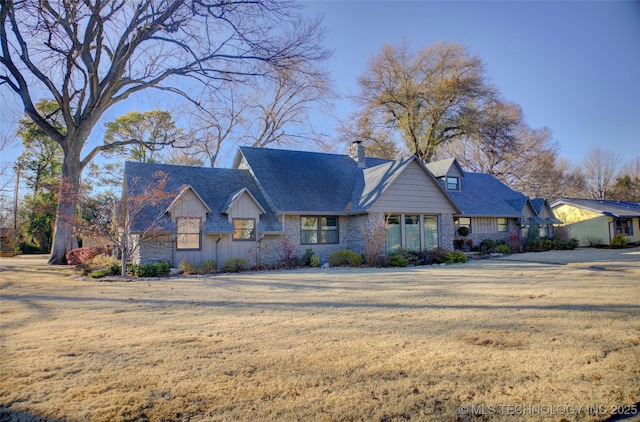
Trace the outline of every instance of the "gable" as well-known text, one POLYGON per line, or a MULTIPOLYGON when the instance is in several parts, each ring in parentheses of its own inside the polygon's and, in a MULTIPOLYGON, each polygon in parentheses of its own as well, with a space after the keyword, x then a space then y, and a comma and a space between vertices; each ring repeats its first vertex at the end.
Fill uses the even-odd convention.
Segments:
POLYGON ((191 217, 205 219, 208 212, 211 212, 210 208, 206 205, 202 199, 191 186, 186 186, 177 196, 167 209, 170 214, 173 221, 181 217, 191 217))
POLYGON ((576 223, 578 222, 590 220, 604 216, 601 212, 596 212, 582 208, 570 205, 564 204, 560 204, 562 205, 555 206, 553 210, 557 217, 561 220, 566 224, 576 223))
POLYGON ((411 159, 389 184, 375 202, 368 210, 372 212, 401 212, 427 214, 456 213, 458 210, 435 179, 428 174, 416 159, 411 159))
POLYGON ((252 194, 245 188, 231 195, 228 201, 228 205, 224 207, 223 213, 228 215, 229 221, 232 221, 233 218, 258 218, 260 214, 264 214, 265 210, 260 205, 252 194))

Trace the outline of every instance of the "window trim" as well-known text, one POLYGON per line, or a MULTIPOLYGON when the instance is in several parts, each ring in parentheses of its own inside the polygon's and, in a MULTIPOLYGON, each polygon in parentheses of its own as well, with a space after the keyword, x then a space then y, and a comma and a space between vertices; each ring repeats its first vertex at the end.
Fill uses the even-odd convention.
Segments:
POLYGON ((232 221, 233 229, 232 240, 242 242, 255 242, 257 238, 256 231, 256 218, 233 218, 232 221), (236 229, 235 224, 236 221, 253 221, 253 229, 251 229, 251 234, 252 234, 251 238, 236 238, 236 231, 244 231, 250 229, 236 229))
POLYGON ((633 236, 634 231, 633 230, 633 218, 615 218, 614 221, 614 234, 621 234, 628 237, 633 236), (625 220, 627 223, 626 227, 622 224, 625 220), (629 229, 625 234, 624 228, 629 229))
MULTIPOLYGON (((304 215, 300 217, 300 245, 335 245, 340 244, 339 216, 323 215, 304 215), (335 228, 336 236, 336 242, 323 242, 322 232, 324 231, 322 228, 322 218, 335 218, 336 222, 335 228), (304 218, 316 218, 316 225, 315 229, 305 229, 302 222, 304 218), (315 242, 303 242, 303 232, 315 232, 317 241, 315 242)), ((332 228, 331 231, 335 231, 332 228)))
POLYGON ((201 226, 202 220, 201 218, 193 217, 177 217, 176 220, 177 237, 176 238, 176 250, 183 251, 200 251, 202 248, 202 230, 201 226), (179 236, 182 235, 193 235, 197 233, 193 232, 180 232, 180 220, 193 220, 198 222, 197 227, 198 225, 198 233, 197 231, 198 239, 198 248, 189 248, 179 247, 180 243, 179 236))

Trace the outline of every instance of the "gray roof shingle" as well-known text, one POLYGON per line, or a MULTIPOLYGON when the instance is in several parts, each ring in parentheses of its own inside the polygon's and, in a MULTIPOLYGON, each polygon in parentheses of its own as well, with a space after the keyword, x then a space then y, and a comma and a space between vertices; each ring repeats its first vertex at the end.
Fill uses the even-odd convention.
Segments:
MULTIPOLYGON (((224 212, 229 205, 229 198, 245 188, 250 192, 266 212, 260 219, 261 231, 280 231, 281 227, 276 215, 270 208, 251 175, 247 170, 197 167, 147 163, 127 162, 125 166, 125 176, 127 183, 127 192, 129 196, 136 195, 139 184, 134 183, 134 179, 146 180, 153 174, 159 171, 167 175, 168 179, 165 191, 179 193, 185 185, 190 185, 197 193, 211 210, 204 224, 207 232, 232 232, 233 228, 224 212)), ((166 210, 176 196, 172 196, 154 209, 149 208, 133 222, 132 231, 137 232, 145 230, 155 219, 159 211, 166 210)), ((175 225, 166 215, 160 222, 160 226, 167 231, 176 231, 175 225)))
POLYGON ((552 202, 551 206, 554 207, 564 204, 586 209, 589 210, 613 217, 640 217, 640 203, 621 201, 601 200, 574 198, 561 198, 552 202))
POLYGON ((461 183, 461 191, 448 191, 449 194, 463 211, 462 215, 469 216, 479 216, 510 217, 515 218, 520 217, 528 199, 526 196, 511 189, 493 176, 489 174, 465 172, 465 176, 461 183))
MULTIPOLYGON (((359 168, 354 160, 347 155, 247 147, 240 147, 240 151, 249 165, 252 172, 255 176, 278 212, 289 213, 306 213, 343 214, 360 207, 360 200, 356 192, 363 189, 366 183, 363 168, 359 168)), ((367 168, 390 162, 386 160, 366 157, 367 168)))

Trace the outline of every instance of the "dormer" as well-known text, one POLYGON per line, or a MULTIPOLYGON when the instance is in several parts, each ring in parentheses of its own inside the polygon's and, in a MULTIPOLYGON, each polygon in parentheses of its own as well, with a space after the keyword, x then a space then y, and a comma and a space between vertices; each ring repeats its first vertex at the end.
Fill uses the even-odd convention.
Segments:
POLYGON ((465 175, 457 159, 453 158, 442 160, 425 164, 429 171, 439 180, 440 180, 447 191, 461 191, 461 180, 465 175))

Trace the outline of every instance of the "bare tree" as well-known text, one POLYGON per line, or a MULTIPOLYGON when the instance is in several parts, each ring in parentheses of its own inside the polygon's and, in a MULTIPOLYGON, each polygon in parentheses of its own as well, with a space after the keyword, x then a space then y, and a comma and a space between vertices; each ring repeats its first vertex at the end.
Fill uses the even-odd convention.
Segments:
POLYGON ((224 147, 231 138, 242 139, 237 132, 238 126, 242 123, 247 106, 246 96, 242 90, 241 84, 234 81, 226 81, 221 90, 206 93, 197 107, 190 108, 189 112, 190 130, 187 141, 174 157, 173 162, 185 162, 189 159, 204 161, 211 167, 215 167, 217 161, 224 147))
POLYGON ((586 192, 590 198, 602 200, 610 199, 614 189, 615 178, 619 164, 619 157, 614 151, 604 150, 599 147, 594 147, 589 151, 582 164, 582 171, 584 176, 586 192))
POLYGON ((366 115, 373 128, 391 128, 398 132, 410 152, 416 154, 422 161, 431 161, 437 147, 465 134, 475 127, 480 108, 484 102, 494 94, 494 90, 485 79, 483 62, 476 56, 471 56, 463 46, 457 44, 437 43, 412 55, 406 43, 399 46, 386 45, 370 62, 367 70, 358 80, 360 91, 357 101, 361 107, 360 115, 366 115))
POLYGON ((312 142, 322 144, 324 135, 314 132, 309 120, 309 116, 312 109, 326 109, 328 105, 326 99, 330 91, 327 84, 327 78, 325 74, 315 69, 310 69, 306 72, 295 72, 290 69, 282 68, 275 70, 273 78, 256 81, 252 86, 253 95, 249 96, 247 103, 248 109, 247 117, 243 121, 247 138, 253 147, 265 147, 271 145, 284 145, 294 142, 312 142))
POLYGON ((105 240, 117 249, 121 258, 121 275, 126 277, 126 267, 141 244, 161 235, 162 229, 160 222, 165 215, 166 208, 162 205, 169 199, 175 196, 176 192, 169 192, 165 190, 168 178, 164 172, 156 172, 144 180, 132 179, 133 186, 129 186, 128 190, 136 193, 132 195, 123 195, 122 200, 118 200, 116 196, 108 192, 81 202, 81 208, 80 218, 75 218, 73 222, 75 232, 80 235, 96 237, 105 240), (143 212, 154 216, 147 225, 134 233, 134 222, 143 212))
POLYGON ((613 199, 625 201, 640 202, 640 157, 637 157, 625 163, 621 170, 616 178, 614 189, 613 199))
POLYGON ((98 0, 81 2, 61 0, 24 1, 0 0, 0 85, 19 97, 28 116, 63 148, 62 191, 70 194, 60 196, 53 247, 49 263, 64 264, 66 252, 72 247, 73 228, 70 222, 76 211, 82 171, 99 152, 136 142, 132 140, 96 146, 83 156, 82 152, 95 125, 109 108, 148 88, 153 88, 197 102, 194 87, 201 84, 214 91, 222 80, 235 80, 268 73, 275 68, 300 69, 307 63, 326 58, 328 54, 319 44, 323 36, 319 20, 304 20, 295 12, 293 3, 287 0, 224 1, 194 0, 98 0), (65 130, 62 134, 35 108, 35 99, 42 92, 56 101, 64 117, 65 130))

